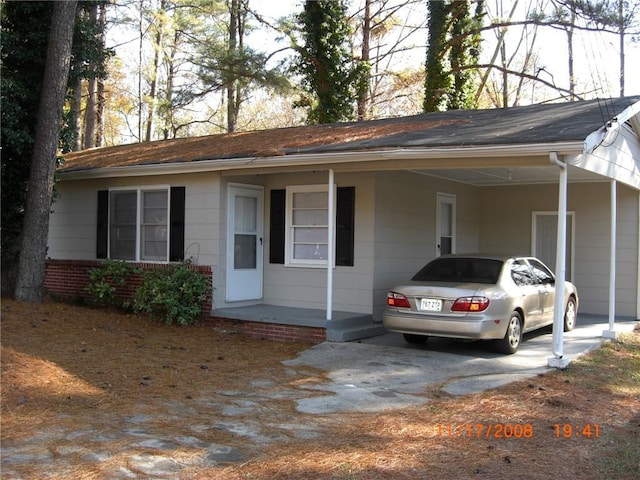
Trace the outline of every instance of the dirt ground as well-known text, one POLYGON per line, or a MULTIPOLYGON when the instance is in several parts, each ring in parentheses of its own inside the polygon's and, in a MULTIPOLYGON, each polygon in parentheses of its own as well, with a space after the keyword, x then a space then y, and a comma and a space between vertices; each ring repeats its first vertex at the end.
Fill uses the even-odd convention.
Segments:
MULTIPOLYGON (((209 431, 207 440, 246 449, 251 454, 241 462, 183 470, 177 479, 419 479, 442 478, 540 479, 559 478, 584 479, 640 479, 640 332, 633 333, 574 362, 568 368, 478 394, 452 398, 438 388, 425 389, 425 405, 377 413, 313 415, 296 412, 294 401, 286 396, 273 401, 258 414, 248 412, 246 420, 260 425, 267 434, 275 418, 300 426, 313 425, 318 434, 311 438, 278 435, 270 441, 248 448, 246 438, 223 430, 209 431)), ((191 327, 165 326, 134 315, 49 302, 34 306, 3 299, 1 324, 2 346, 1 438, 4 445, 23 442, 47 429, 117 429, 113 419, 141 414, 158 416, 155 426, 162 429, 166 437, 183 437, 192 425, 218 416, 226 395, 255 389, 257 380, 267 378, 274 385, 292 390, 323 380, 323 372, 310 369, 293 373, 280 362, 293 358, 309 345, 274 342, 248 338, 231 331, 220 331, 205 322, 191 327), (193 402, 210 397, 211 405, 203 410, 193 402)), ((76 457, 72 466, 75 478, 94 479, 107 477, 85 456, 76 457)), ((22 478, 55 478, 34 465, 21 471, 22 478)), ((59 446, 53 437, 48 447, 54 453, 59 446)), ((126 454, 110 460, 127 464, 126 454)))

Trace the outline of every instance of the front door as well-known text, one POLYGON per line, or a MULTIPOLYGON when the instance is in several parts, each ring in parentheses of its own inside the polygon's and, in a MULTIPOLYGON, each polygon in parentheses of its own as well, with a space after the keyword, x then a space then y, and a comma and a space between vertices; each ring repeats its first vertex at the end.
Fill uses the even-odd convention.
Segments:
POLYGON ((257 186, 230 184, 228 196, 228 227, 227 250, 227 273, 226 302, 262 299, 263 275, 263 187, 257 186))
POLYGON ((456 253, 456 199, 455 195, 441 193, 437 193, 436 218, 436 256, 438 256, 456 253))

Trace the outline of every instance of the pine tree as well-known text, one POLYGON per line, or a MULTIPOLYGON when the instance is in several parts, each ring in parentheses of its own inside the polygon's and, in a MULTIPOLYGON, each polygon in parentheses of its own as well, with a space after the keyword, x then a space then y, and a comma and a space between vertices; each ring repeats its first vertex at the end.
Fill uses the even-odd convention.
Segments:
POLYGON ((47 49, 43 83, 38 111, 25 211, 25 215, 21 247, 16 298, 28 302, 41 302, 43 298, 46 254, 48 236, 49 214, 53 188, 53 180, 61 127, 62 112, 67 86, 72 46, 77 1, 54 2, 47 49))

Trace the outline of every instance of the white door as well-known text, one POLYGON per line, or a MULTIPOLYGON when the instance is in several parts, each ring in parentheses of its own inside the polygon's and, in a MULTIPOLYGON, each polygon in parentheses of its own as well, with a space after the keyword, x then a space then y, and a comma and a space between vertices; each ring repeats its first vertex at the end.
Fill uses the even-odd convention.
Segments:
POLYGON ((228 196, 228 221, 226 301, 256 300, 262 298, 263 278, 263 188, 255 186, 230 184, 228 196))
POLYGON ((441 193, 437 193, 436 228, 436 256, 451 254, 456 252, 456 199, 455 195, 441 193))
MULTIPOLYGON (((553 271, 556 269, 557 233, 558 214, 554 212, 533 212, 532 238, 532 255, 538 258, 553 271)), ((568 211, 566 225, 566 253, 565 278, 569 281, 573 281, 573 249, 574 213, 568 211)))

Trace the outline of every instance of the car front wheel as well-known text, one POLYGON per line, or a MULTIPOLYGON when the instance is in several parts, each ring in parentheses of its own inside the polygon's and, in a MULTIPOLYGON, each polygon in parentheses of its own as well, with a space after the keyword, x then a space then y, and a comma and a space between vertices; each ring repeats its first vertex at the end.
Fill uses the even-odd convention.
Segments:
POLYGON ((570 331, 574 329, 576 324, 577 311, 575 299, 572 297, 570 297, 567 303, 564 318, 564 331, 566 332, 570 331))
POLYGON ((502 339, 497 342, 497 348, 501 353, 511 354, 515 353, 518 349, 522 340, 522 319, 520 313, 513 311, 510 317, 505 335, 502 339))

